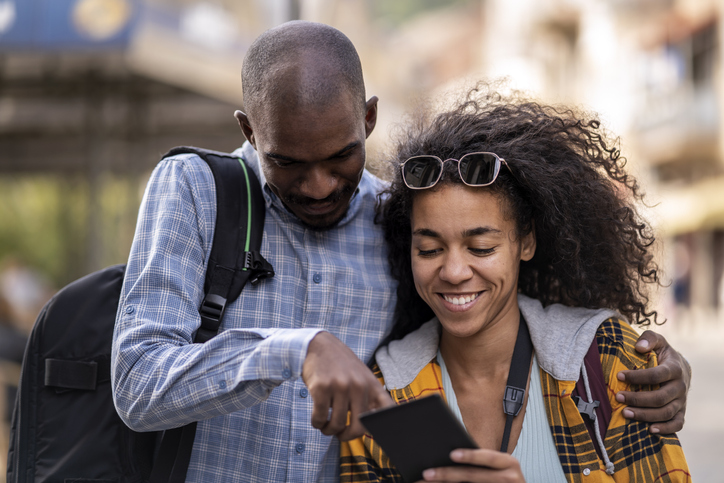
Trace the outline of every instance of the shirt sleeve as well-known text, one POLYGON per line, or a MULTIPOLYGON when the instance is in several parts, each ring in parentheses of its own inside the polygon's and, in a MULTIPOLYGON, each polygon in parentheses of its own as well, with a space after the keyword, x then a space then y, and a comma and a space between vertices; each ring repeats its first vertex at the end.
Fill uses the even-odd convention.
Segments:
POLYGON ((264 321, 250 319, 234 325, 245 327, 224 330, 204 344, 193 343, 193 338, 200 324, 198 309, 203 297, 204 276, 213 235, 216 207, 215 188, 210 168, 196 155, 181 155, 161 162, 153 172, 145 193, 127 267, 117 315, 112 352, 112 378, 114 401, 119 414, 128 426, 137 431, 150 431, 167 429, 237 411, 265 400, 274 388, 286 380, 300 376, 309 343, 320 330, 310 329, 264 329, 264 321))

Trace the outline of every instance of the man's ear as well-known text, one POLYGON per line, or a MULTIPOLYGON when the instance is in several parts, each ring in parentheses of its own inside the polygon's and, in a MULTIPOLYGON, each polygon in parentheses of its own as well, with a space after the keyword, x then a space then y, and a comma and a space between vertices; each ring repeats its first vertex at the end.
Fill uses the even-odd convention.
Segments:
POLYGON ((532 259, 535 253, 536 247, 536 242, 535 227, 533 222, 531 220, 531 228, 530 232, 523 237, 521 245, 521 261, 528 261, 532 259))
POLYGON ((365 110, 365 123, 366 139, 372 132, 376 124, 377 118, 377 107, 378 99, 376 96, 372 96, 366 103, 365 110))
POLYGON ((251 145, 256 149, 255 141, 254 136, 253 129, 250 124, 248 117, 245 113, 239 110, 234 111, 234 116, 237 120, 242 132, 251 145))

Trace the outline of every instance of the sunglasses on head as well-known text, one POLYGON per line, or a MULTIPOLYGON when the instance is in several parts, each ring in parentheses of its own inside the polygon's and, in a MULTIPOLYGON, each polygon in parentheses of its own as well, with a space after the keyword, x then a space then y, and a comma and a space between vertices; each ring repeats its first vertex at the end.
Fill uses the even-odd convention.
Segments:
POLYGON ((437 156, 429 155, 421 155, 408 158, 401 166, 402 178, 407 187, 411 189, 424 189, 432 187, 441 179, 444 164, 448 161, 457 161, 458 171, 461 179, 466 185, 474 187, 483 187, 491 184, 496 180, 501 168, 501 163, 507 165, 506 161, 493 153, 483 152, 467 153, 458 160, 451 158, 444 161, 437 156))

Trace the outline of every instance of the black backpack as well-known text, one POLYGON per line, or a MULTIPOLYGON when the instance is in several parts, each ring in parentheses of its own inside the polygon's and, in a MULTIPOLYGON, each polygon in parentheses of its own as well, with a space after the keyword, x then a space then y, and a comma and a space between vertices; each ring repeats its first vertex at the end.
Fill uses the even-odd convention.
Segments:
MULTIPOLYGON (((7 483, 78 482, 128 483, 145 482, 184 482, 195 433, 195 423, 165 432, 138 433, 129 429, 117 415, 112 399, 110 376, 110 359, 113 331, 125 269, 125 265, 116 265, 88 275, 64 287, 45 306, 38 317, 25 350, 19 387, 12 420, 7 475, 7 483)), ((205 279, 205 298, 199 310, 203 322, 193 342, 202 343, 216 335, 227 304, 235 300, 248 280, 255 284, 260 280, 274 275, 273 269, 259 253, 263 232, 265 207, 258 178, 241 159, 228 154, 189 147, 177 147, 163 157, 184 153, 195 153, 207 162, 213 172, 217 196, 217 215, 213 244, 205 279)))

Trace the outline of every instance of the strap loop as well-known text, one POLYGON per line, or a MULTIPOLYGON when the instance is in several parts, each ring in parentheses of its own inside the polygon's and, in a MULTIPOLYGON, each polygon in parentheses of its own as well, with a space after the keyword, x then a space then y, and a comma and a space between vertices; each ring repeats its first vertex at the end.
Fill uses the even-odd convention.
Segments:
POLYGON ((243 270, 251 270, 252 272, 250 282, 254 285, 258 284, 261 280, 273 277, 275 274, 273 267, 258 251, 246 251, 243 270))

